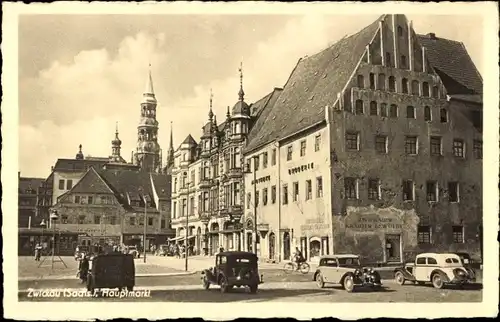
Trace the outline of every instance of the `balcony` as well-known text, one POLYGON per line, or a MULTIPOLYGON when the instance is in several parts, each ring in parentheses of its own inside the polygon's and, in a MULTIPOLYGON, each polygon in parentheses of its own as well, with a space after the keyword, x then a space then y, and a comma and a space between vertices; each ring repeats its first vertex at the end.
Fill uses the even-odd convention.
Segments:
POLYGON ((241 167, 239 168, 232 168, 228 170, 227 175, 230 178, 241 178, 243 176, 243 172, 241 167))
POLYGON ((202 189, 207 189, 211 187, 212 185, 212 181, 211 179, 207 179, 205 178, 201 180, 199 184, 199 188, 202 189))

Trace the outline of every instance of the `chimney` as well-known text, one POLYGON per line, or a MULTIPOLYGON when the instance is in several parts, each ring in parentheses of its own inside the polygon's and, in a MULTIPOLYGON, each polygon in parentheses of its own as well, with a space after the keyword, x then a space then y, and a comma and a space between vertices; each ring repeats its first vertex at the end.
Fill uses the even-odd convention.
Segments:
POLYGON ((435 33, 428 33, 428 36, 429 38, 434 40, 437 39, 435 33))

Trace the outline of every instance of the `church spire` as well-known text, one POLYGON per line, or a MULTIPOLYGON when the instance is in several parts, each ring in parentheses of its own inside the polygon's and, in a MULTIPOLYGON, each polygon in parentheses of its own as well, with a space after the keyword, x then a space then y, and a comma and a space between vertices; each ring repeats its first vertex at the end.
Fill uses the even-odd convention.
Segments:
POLYGON ((210 90, 210 94, 209 109, 209 120, 212 121, 214 114, 212 110, 213 97, 213 93, 211 88, 210 90))
POLYGON ((173 138, 173 123, 172 121, 170 122, 171 126, 170 135, 170 139, 167 157, 166 163, 166 167, 165 168, 167 173, 169 173, 169 171, 174 165, 174 157, 173 138))
POLYGON ((112 145, 112 154, 111 158, 113 162, 121 162, 122 160, 120 153, 122 141, 119 139, 118 122, 116 122, 115 137, 115 139, 111 141, 112 145))
POLYGON ((149 64, 148 75, 144 92, 143 93, 143 103, 149 103, 147 102, 156 103, 156 100, 154 90, 152 77, 151 70, 151 64, 149 64))
POLYGON ((243 88, 243 64, 244 63, 240 62, 240 66, 239 70, 240 76, 240 89, 238 94, 239 96, 239 100, 242 101, 244 100, 244 96, 245 94, 243 88))

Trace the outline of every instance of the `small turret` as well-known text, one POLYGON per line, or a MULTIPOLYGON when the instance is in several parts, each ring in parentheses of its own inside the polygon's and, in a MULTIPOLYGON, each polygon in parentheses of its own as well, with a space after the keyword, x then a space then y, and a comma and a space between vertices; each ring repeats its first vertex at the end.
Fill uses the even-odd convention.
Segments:
POLYGON ((82 150, 82 144, 80 144, 79 147, 79 152, 77 153, 75 158, 78 160, 83 160, 84 158, 84 156, 82 150))

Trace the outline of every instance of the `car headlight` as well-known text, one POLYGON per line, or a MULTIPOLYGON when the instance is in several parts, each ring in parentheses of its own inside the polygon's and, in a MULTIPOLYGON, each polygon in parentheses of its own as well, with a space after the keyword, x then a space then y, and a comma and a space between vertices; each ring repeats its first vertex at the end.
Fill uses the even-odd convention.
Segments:
POLYGON ((241 280, 241 276, 237 276, 236 280, 237 278, 237 280, 241 280))

